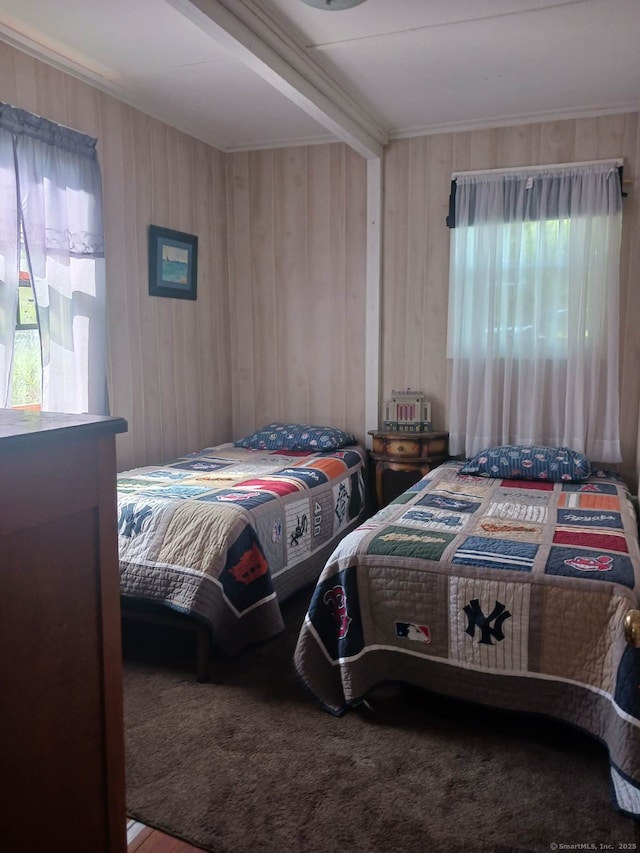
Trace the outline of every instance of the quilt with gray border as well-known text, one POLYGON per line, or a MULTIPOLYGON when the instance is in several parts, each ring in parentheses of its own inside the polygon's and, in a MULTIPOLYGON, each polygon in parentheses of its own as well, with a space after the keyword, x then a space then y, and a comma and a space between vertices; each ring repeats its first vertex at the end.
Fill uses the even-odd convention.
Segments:
POLYGON ((495 479, 459 475, 460 463, 451 462, 439 467, 341 541, 320 576, 298 640, 294 660, 297 673, 326 710, 338 715, 360 702, 377 683, 403 681, 452 696, 508 709, 550 715, 582 727, 605 743, 609 751, 615 805, 632 816, 640 816, 640 650, 626 644, 623 625, 626 612, 638 607, 640 563, 636 517, 627 487, 616 475, 599 472, 580 483, 495 479))
POLYGON ((354 446, 330 452, 314 453, 248 450, 225 444, 182 457, 167 465, 134 469, 118 475, 118 529, 121 595, 160 604, 201 619, 210 627, 215 645, 229 654, 277 634, 284 627, 278 603, 304 585, 315 581, 334 544, 359 521, 364 508, 364 449, 354 446))

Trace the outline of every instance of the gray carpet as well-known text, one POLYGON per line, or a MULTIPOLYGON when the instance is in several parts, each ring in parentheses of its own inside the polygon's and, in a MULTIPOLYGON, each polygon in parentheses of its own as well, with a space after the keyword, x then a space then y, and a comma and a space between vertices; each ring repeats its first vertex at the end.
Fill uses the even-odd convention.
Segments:
POLYGON ((125 627, 125 723, 127 766, 127 803, 130 816, 215 853, 481 853, 535 853, 557 849, 628 849, 635 841, 635 823, 613 810, 606 751, 598 742, 560 724, 478 708, 391 684, 372 692, 370 709, 335 718, 318 708, 300 686, 290 663, 309 591, 285 604, 286 633, 269 643, 247 652, 235 661, 217 659, 212 684, 196 683, 189 636, 150 625, 125 627))

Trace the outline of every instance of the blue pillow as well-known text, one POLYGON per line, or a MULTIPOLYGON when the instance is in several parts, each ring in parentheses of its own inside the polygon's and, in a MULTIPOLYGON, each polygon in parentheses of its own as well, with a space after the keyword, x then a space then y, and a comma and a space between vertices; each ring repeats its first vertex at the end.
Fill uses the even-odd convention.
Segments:
POLYGON ((336 428, 331 427, 300 424, 288 424, 276 422, 267 425, 247 436, 234 442, 234 446, 251 449, 270 450, 308 451, 313 452, 334 450, 344 446, 355 444, 356 440, 353 435, 336 428))
POLYGON ((519 445, 491 446, 479 452, 460 469, 460 474, 497 478, 555 481, 580 481, 586 479, 591 473, 590 461, 583 454, 565 447, 554 447, 519 445))

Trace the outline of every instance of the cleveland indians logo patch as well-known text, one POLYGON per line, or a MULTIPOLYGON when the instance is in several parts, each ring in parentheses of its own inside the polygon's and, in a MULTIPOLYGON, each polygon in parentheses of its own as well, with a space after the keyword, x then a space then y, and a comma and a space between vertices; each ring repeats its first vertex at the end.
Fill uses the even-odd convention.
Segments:
POLYGON ((613 557, 605 555, 601 555, 597 557, 588 557, 576 556, 570 559, 563 560, 565 564, 579 571, 585 572, 600 571, 610 571, 613 567, 613 557))

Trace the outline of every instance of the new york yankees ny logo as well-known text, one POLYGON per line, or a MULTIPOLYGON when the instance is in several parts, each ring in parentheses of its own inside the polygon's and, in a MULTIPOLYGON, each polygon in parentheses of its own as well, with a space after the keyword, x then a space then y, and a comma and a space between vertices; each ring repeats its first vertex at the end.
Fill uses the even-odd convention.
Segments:
POLYGON ((122 506, 118 522, 118 529, 120 534, 128 538, 134 535, 138 535, 141 531, 147 518, 152 515, 152 509, 148 506, 144 507, 136 512, 135 508, 135 504, 132 503, 122 506))
POLYGON ((502 630, 502 625, 511 615, 504 605, 496 600, 495 605, 488 617, 483 614, 480 604, 479 599, 472 599, 463 609, 467 616, 468 622, 465 632, 473 638, 477 627, 481 634, 479 643, 492 645, 491 636, 500 642, 505 636, 502 630))

